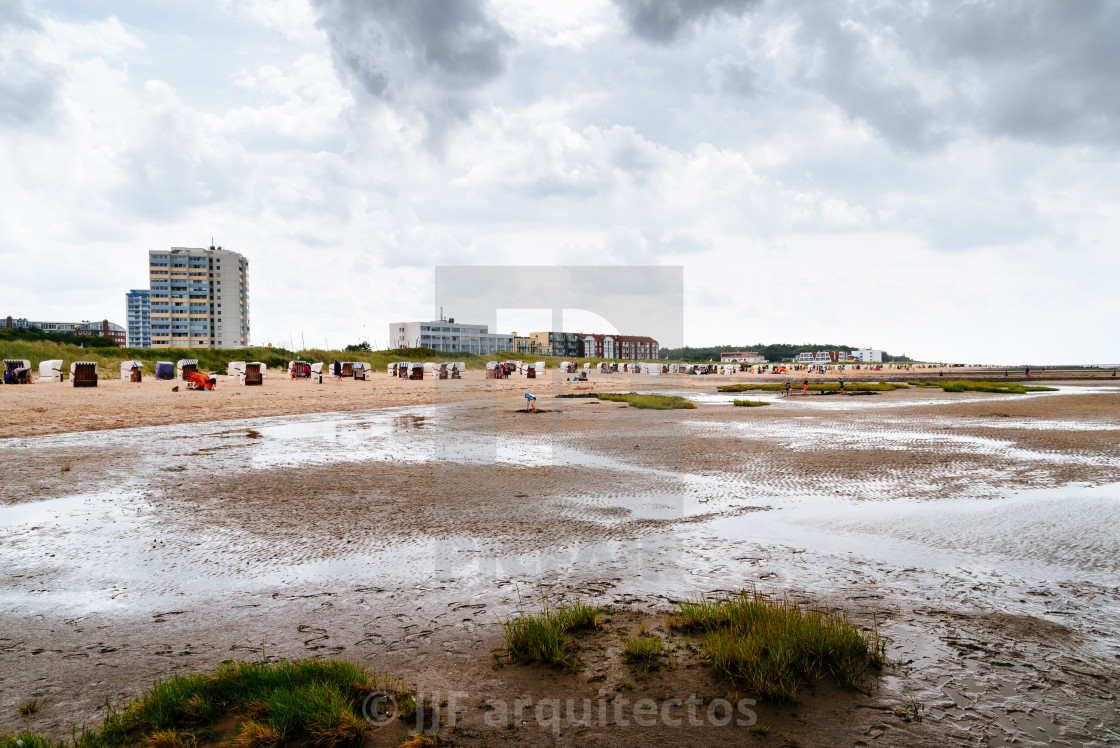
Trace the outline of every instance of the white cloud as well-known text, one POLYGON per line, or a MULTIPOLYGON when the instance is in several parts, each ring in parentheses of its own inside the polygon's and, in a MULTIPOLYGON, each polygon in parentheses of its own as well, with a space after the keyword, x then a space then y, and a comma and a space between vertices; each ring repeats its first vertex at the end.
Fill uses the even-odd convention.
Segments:
MULTIPOLYGON (((478 0, 449 22, 412 17, 397 3, 388 19, 341 0, 232 3, 212 0, 173 37, 111 16, 93 20, 5 5, 0 22, 0 293, 15 316, 122 319, 124 291, 145 284, 148 249, 218 242, 251 258, 253 339, 262 342, 383 340, 388 321, 431 316, 434 264, 679 264, 685 266, 689 344, 842 341, 935 358, 1034 362, 1120 356, 1103 322, 1114 315, 1120 169, 1108 133, 1113 99, 1084 103, 1113 85, 1088 63, 1111 58, 1096 42, 1117 28, 1106 13, 1082 51, 1044 43, 1021 11, 983 7, 1005 21, 1005 37, 974 39, 940 9, 911 19, 904 4, 815 6, 816 14, 782 5, 715 2, 658 16, 649 3, 605 0, 546 5, 478 0), (1019 117, 1026 81, 1073 92, 1048 98, 1067 121, 1052 123, 1038 111, 1019 117), (227 33, 244 34, 220 56, 205 39, 210 11, 231 19, 227 33), (439 38, 463 41, 457 53, 432 56, 428 45, 439 38), (1007 323, 976 330, 976 315, 1007 323), (361 311, 339 316, 339 302, 361 311), (197 74, 181 69, 196 58, 197 74)), ((1056 34, 1085 30, 1088 17, 1058 14, 1056 34)))

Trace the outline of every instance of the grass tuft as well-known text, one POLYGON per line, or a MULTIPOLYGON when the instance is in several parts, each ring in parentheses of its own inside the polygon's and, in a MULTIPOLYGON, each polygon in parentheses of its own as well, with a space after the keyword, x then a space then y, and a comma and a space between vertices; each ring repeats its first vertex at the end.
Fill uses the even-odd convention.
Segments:
POLYGON ((635 408, 664 410, 671 409, 694 409, 696 405, 683 397, 651 394, 645 395, 634 393, 624 393, 620 394, 598 394, 598 400, 617 402, 624 402, 635 408))
POLYGON ((573 670, 579 665, 571 651, 571 634, 599 627, 602 610, 576 599, 569 603, 550 604, 547 598, 542 601, 540 613, 527 615, 519 605, 518 615, 501 623, 506 639, 507 657, 509 661, 538 662, 573 670))
MULTIPOLYGON (((784 391, 785 387, 784 383, 742 383, 744 384, 722 385, 717 387, 717 391, 729 393, 752 391, 784 391)), ((906 389, 907 385, 899 383, 878 382, 880 383, 850 382, 845 384, 845 391, 893 391, 899 389, 906 389)), ((811 383, 807 389, 814 391, 839 391, 840 387, 838 383, 811 383)), ((794 389, 801 389, 801 385, 794 383, 794 389)))
POLYGON ((1057 388, 1041 386, 1025 386, 1017 383, 1007 382, 976 381, 968 380, 948 380, 946 381, 912 381, 908 384, 919 387, 939 387, 945 392, 976 392, 1006 394, 1023 394, 1031 392, 1052 391, 1057 391, 1057 388))
POLYGON ((679 602, 670 623, 677 628, 704 631, 705 639, 700 651, 703 660, 763 698, 782 704, 794 701, 800 683, 830 676, 843 688, 859 688, 870 669, 880 669, 885 662, 885 644, 875 631, 865 633, 842 615, 823 610, 808 609, 785 600, 773 600, 756 591, 745 592, 716 601, 701 599, 679 602))
POLYGON ((46 703, 46 699, 34 697, 21 703, 17 706, 17 710, 20 715, 24 717, 30 716, 38 712, 46 703))
POLYGON ((764 401, 760 401, 740 399, 736 399, 732 401, 734 406, 745 407, 761 407, 770 405, 771 403, 764 401))
POLYGON ((191 733, 181 733, 172 728, 170 729, 158 730, 150 734, 143 740, 142 745, 146 748, 192 748, 196 745, 195 736, 191 733))
POLYGON ((623 660, 628 663, 641 665, 645 673, 649 672, 652 668, 666 653, 665 643, 658 637, 641 631, 637 636, 627 636, 624 640, 623 660))

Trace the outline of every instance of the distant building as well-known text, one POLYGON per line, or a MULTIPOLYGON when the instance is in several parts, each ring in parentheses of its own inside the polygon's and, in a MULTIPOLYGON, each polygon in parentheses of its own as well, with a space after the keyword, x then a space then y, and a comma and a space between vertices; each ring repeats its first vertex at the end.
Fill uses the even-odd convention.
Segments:
POLYGON ((820 365, 833 363, 837 362, 837 355, 840 352, 832 351, 819 351, 815 352, 803 352, 798 354, 793 360, 794 363, 803 364, 820 365))
POLYGON ((440 351, 469 353, 484 355, 514 351, 514 336, 510 334, 490 333, 487 325, 455 322, 454 318, 443 320, 390 323, 389 330, 392 347, 399 348, 409 348, 422 347, 440 351))
POLYGON ((61 322, 29 320, 25 318, 14 318, 10 317, 0 321, 0 329, 23 329, 36 328, 45 332, 60 333, 69 333, 81 337, 102 337, 111 339, 120 346, 125 346, 127 342, 127 333, 124 327, 105 320, 98 322, 91 322, 87 320, 79 322, 61 322))
POLYGON ((567 359, 580 357, 580 334, 565 332, 533 332, 528 336, 545 350, 551 351, 549 355, 567 359))
POLYGON ((639 336, 582 333, 579 337, 580 341, 579 357, 625 360, 653 360, 659 358, 659 346, 657 341, 649 337, 639 336))
POLYGON ((532 334, 525 336, 518 336, 515 331, 513 334, 514 352, 534 356, 549 356, 553 355, 550 348, 547 343, 543 343, 532 334))
POLYGON ((150 326, 150 291, 146 289, 133 289, 126 294, 127 338, 129 348, 142 348, 146 349, 151 347, 150 326))
POLYGON ((851 352, 851 359, 860 362, 869 362, 882 363, 883 357, 883 351, 867 348, 855 350, 851 352))
POLYGON ((766 358, 758 352, 752 351, 743 351, 739 352, 721 352, 721 362, 763 363, 766 363, 766 358))
POLYGON ((73 331, 74 334, 81 337, 95 337, 110 338, 118 345, 123 347, 127 345, 127 332, 125 328, 117 324, 109 322, 107 319, 101 322, 93 323, 84 323, 73 331))
POLYGON ((850 362, 854 360, 853 355, 846 351, 832 350, 827 351, 807 352, 800 353, 793 359, 793 363, 818 365, 850 362))
POLYGON ((179 347, 188 348, 241 348, 249 345, 250 333, 248 278, 248 260, 241 254, 212 246, 208 248, 173 247, 168 251, 149 251, 150 294, 149 299, 151 348, 179 347))

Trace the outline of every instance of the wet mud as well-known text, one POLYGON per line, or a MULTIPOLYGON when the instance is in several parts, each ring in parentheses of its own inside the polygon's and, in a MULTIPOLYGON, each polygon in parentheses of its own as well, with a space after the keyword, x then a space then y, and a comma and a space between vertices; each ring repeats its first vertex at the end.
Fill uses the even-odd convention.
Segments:
POLYGON ((710 391, 681 390, 699 404, 690 411, 643 411, 593 399, 540 399, 555 412, 525 418, 519 392, 370 410, 267 417, 4 439, 0 450, 0 724, 64 736, 76 725, 99 721, 106 699, 119 704, 170 671, 210 667, 230 657, 346 656, 381 672, 390 669, 427 694, 465 693, 443 710, 443 735, 464 744, 694 744, 698 736, 751 745, 781 745, 788 730, 803 745, 1111 745, 1120 742, 1115 691, 1120 665, 1120 394, 1109 388, 1072 387, 1040 397, 884 393, 880 398, 776 398, 770 408, 742 409, 710 391), (868 695, 811 687, 794 707, 756 706, 774 726, 768 736, 728 727, 563 725, 558 735, 531 719, 500 725, 493 706, 519 699, 718 698, 735 690, 683 649, 679 668, 643 677, 618 661, 618 634, 609 628, 582 645, 584 666, 574 674, 510 665, 495 670, 492 654, 501 646, 500 620, 540 597, 579 597, 614 606, 617 626, 660 626, 674 599, 751 587, 843 609, 859 624, 877 626, 889 642, 890 664, 868 695), (15 705, 35 695, 49 704, 29 720, 15 717, 15 705), (922 706, 922 722, 907 721, 898 711, 907 700, 922 706))

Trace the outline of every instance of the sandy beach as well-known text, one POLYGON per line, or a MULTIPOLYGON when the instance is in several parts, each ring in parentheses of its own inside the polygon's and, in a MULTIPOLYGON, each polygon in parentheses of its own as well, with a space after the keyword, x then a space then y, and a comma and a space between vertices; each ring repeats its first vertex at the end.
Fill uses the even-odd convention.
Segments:
POLYGON ((1107 745, 1120 739, 1113 685, 1120 674, 1120 600, 1115 561, 1120 550, 1120 389, 1105 382, 1049 382, 1058 392, 1000 396, 913 388, 864 396, 780 397, 778 392, 750 393, 771 407, 738 408, 715 389, 726 377, 597 376, 579 385, 556 379, 492 381, 472 371, 462 381, 400 381, 377 371, 372 382, 267 380, 261 388, 244 388, 220 376, 215 392, 171 392, 172 383, 103 381, 95 390, 48 384, 0 388, 0 632, 0 724, 62 736, 136 695, 163 674, 209 668, 229 658, 348 657, 378 672, 393 672, 440 704, 440 738, 461 745, 689 745, 716 739, 738 745, 816 745, 1107 745), (752 707, 772 728, 764 736, 733 725, 577 723, 500 718, 504 705, 572 698, 606 702, 746 696, 682 647, 676 668, 644 677, 620 661, 620 633, 644 624, 663 635, 673 600, 749 588, 838 608, 887 637, 890 663, 865 693, 808 685, 796 705, 752 707), (613 624, 579 644, 582 666, 574 674, 519 664, 494 667, 502 642, 500 621, 544 595, 613 606, 613 624), (654 411, 565 394, 611 391, 682 393, 698 405, 692 410, 654 411), (15 718, 15 704, 34 695, 49 701, 33 718, 15 718), (923 721, 907 721, 896 712, 907 697, 923 705, 923 721), (539 414, 522 413, 526 388, 538 395, 539 414))

